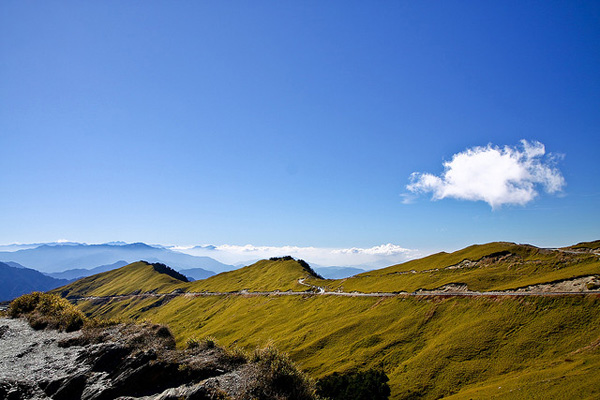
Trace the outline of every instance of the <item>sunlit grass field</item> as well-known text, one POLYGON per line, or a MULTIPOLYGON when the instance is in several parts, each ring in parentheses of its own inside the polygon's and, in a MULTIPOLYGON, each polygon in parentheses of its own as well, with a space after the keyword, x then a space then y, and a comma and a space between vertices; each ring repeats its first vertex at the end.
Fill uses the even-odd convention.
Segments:
POLYGON ((465 284, 473 291, 491 291, 515 289, 532 285, 584 276, 600 274, 600 257, 596 254, 545 250, 530 246, 499 242, 482 245, 477 245, 452 253, 439 253, 431 256, 382 269, 363 273, 347 279, 325 280, 311 275, 296 260, 262 260, 250 266, 190 283, 184 283, 164 274, 148 274, 152 267, 146 263, 138 262, 122 268, 82 279, 64 288, 54 290, 65 296, 102 296, 149 292, 168 293, 177 290, 189 292, 235 292, 245 290, 252 292, 277 291, 305 291, 310 288, 298 283, 298 278, 307 278, 306 283, 327 288, 332 291, 339 290, 349 292, 411 292, 421 289, 435 289, 451 283, 465 284), (470 264, 462 265, 467 260, 470 264))
POLYGON ((368 292, 411 292, 421 289, 435 289, 451 283, 461 283, 476 291, 495 291, 521 288, 526 286, 590 275, 600 274, 600 259, 598 255, 587 253, 576 254, 560 251, 551 251, 530 246, 500 242, 483 245, 477 245, 452 253, 440 253, 427 257, 382 269, 363 273, 347 279, 322 281, 310 278, 307 283, 317 284, 333 290, 368 292), (461 266, 460 263, 466 260, 474 261, 473 265, 461 266))
POLYGON ((166 303, 156 299, 142 299, 130 301, 113 301, 105 304, 81 303, 81 308, 91 315, 151 320, 170 325, 180 345, 193 337, 213 336, 222 343, 251 349, 271 341, 287 353, 313 376, 320 377, 336 371, 382 367, 390 378, 393 399, 419 397, 431 399, 454 394, 462 398, 485 398, 493 394, 508 398, 535 398, 536 393, 544 393, 549 398, 563 398, 562 393, 581 394, 582 398, 599 394, 600 376, 592 372, 600 367, 600 298, 594 295, 568 297, 492 298, 346 298, 319 296, 263 297, 223 296, 190 298, 177 297, 166 303))
POLYGON ((124 267, 81 279, 67 286, 56 289, 50 292, 60 294, 64 297, 81 296, 108 296, 147 292, 168 293, 174 290, 187 287, 182 281, 175 279, 168 275, 157 273, 150 264, 143 262, 135 262, 124 267))
MULTIPOLYGON (((288 296, 275 295, 251 296, 237 293, 209 296, 141 297, 79 301, 78 306, 91 317, 146 320, 170 325, 180 347, 192 338, 213 337, 223 345, 252 349, 272 342, 316 378, 336 372, 382 368, 389 377, 393 399, 482 398, 599 398, 600 393, 600 298, 597 294, 577 295, 512 297, 508 296, 455 297, 434 296, 360 297, 323 296, 312 294, 288 296)), ((506 243, 473 246, 452 254, 443 253, 343 280, 321 280, 311 275, 295 260, 263 260, 252 266, 192 283, 184 283, 155 271, 145 263, 138 263, 79 281, 55 291, 66 296, 100 296, 146 292, 169 293, 177 289, 185 292, 300 291, 309 289, 297 283, 299 278, 309 276, 308 282, 333 289, 379 292, 412 291, 421 288, 437 288, 448 283, 467 283, 472 290, 500 290, 600 273, 599 257, 591 252, 573 254, 568 251, 553 251, 506 243)))

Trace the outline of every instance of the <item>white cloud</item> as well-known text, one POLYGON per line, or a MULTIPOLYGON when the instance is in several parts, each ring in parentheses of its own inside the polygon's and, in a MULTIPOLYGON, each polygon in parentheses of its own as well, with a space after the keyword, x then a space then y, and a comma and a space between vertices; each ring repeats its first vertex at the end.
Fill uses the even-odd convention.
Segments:
POLYGON ((171 249, 197 256, 208 256, 226 263, 238 263, 279 256, 289 255, 306 260, 310 263, 326 266, 340 266, 353 265, 371 268, 377 268, 391 265, 421 256, 418 251, 391 244, 385 244, 367 248, 330 248, 290 246, 274 246, 234 245, 225 244, 215 246, 171 247, 171 249))
POLYGON ((335 254, 357 254, 380 255, 389 256, 401 254, 405 254, 411 250, 389 243, 388 244, 376 246, 369 248, 357 248, 355 247, 351 248, 337 249, 331 251, 335 254))
POLYGON ((448 198, 476 201, 485 201, 494 209, 507 204, 525 205, 537 197, 540 186, 546 193, 555 193, 561 190, 565 184, 563 176, 555 166, 556 157, 551 154, 546 155, 545 146, 539 142, 522 140, 519 147, 505 146, 501 148, 497 146, 474 147, 454 155, 451 161, 444 162, 444 171, 439 177, 428 173, 413 173, 410 178, 411 183, 405 187, 412 193, 432 193, 433 200, 448 198))

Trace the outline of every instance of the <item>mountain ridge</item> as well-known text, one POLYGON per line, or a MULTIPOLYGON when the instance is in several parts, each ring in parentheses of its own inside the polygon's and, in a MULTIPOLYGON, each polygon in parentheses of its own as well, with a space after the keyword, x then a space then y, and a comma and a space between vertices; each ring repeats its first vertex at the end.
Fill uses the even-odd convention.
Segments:
POLYGON ((150 292, 167 294, 174 291, 183 292, 236 292, 245 290, 256 291, 283 291, 287 290, 302 291, 310 290, 308 286, 298 283, 298 279, 310 277, 321 279, 305 262, 288 257, 279 257, 268 260, 262 260, 250 266, 212 276, 205 279, 191 282, 171 281, 156 277, 158 271, 148 268, 143 268, 142 265, 153 265, 146 261, 139 261, 114 270, 101 273, 83 278, 53 291, 60 294, 64 297, 78 297, 127 295, 150 292))
POLYGON ((0 260, 16 262, 44 273, 56 273, 71 269, 93 268, 98 266, 111 264, 121 260, 132 262, 143 259, 153 262, 160 262, 170 265, 176 269, 202 268, 208 271, 224 271, 235 268, 208 257, 200 256, 193 256, 163 248, 158 248, 139 242, 138 243, 113 245, 105 244, 69 244, 65 245, 59 244, 46 244, 33 248, 24 249, 11 252, 5 251, 0 253, 0 260))
MULTIPOLYGON (((490 291, 494 292, 515 290, 547 283, 560 282, 575 278, 590 277, 588 284, 594 284, 594 276, 600 274, 600 255, 586 251, 570 251, 546 249, 506 242, 493 242, 488 244, 471 246, 452 253, 439 253, 419 259, 377 270, 368 271, 348 278, 336 279, 325 279, 318 275, 308 263, 288 256, 259 261, 249 266, 229 271, 183 285, 176 283, 171 287, 161 284, 159 288, 144 285, 144 289, 166 293, 175 290, 194 293, 205 292, 215 293, 292 291, 302 292, 315 290, 325 292, 390 293, 408 293, 420 291, 431 291, 456 286, 465 286, 466 290, 482 292, 490 291)), ((119 284, 119 293, 112 293, 107 289, 103 293, 118 295, 134 293, 141 289, 133 285, 119 284)), ((76 283, 78 293, 85 293, 84 285, 97 279, 93 276, 81 283, 76 283)), ((140 277, 132 277, 131 282, 137 282, 140 277)), ((102 275, 103 283, 107 279, 102 275)))
POLYGON ((78 279, 89 276, 119 268, 129 264, 128 262, 123 260, 119 260, 111 264, 98 266, 90 269, 81 268, 66 270, 61 272, 49 273, 45 274, 55 278, 64 279, 78 279))
POLYGON ((335 372, 342 372, 381 367, 390 378, 391 399, 488 398, 496 392, 507 398, 531 398, 540 392, 552 398, 567 398, 576 393, 593 397, 600 378, 589 374, 590 368, 600 368, 600 355, 597 344, 600 333, 600 297, 596 294, 505 296, 402 295, 384 296, 376 292, 390 286, 392 293, 407 285, 438 288, 446 282, 470 282, 492 289, 502 285, 516 287, 525 282, 549 283, 559 276, 571 278, 583 275, 600 278, 599 255, 595 249, 575 251, 565 249, 543 249, 532 246, 497 242, 467 247, 453 253, 441 253, 415 261, 365 273, 361 277, 336 280, 320 279, 291 257, 260 261, 245 268, 216 275, 202 281, 183 283, 160 277, 155 271, 129 266, 123 267, 121 281, 136 282, 133 286, 108 279, 114 271, 90 277, 86 287, 79 281, 54 291, 72 298, 87 315, 106 318, 130 318, 168 324, 180 346, 192 338, 211 336, 226 344, 251 349, 270 341, 285 351, 316 379, 335 372), (323 294, 317 288, 342 291, 338 296, 323 294))
POLYGON ((104 296, 127 295, 149 292, 160 293, 168 293, 174 290, 183 288, 187 283, 168 274, 162 273, 150 263, 146 261, 138 261, 120 268, 80 279, 68 285, 52 290, 51 293, 56 293, 68 298, 80 296, 104 296))
POLYGON ((58 279, 47 276, 35 270, 23 267, 15 267, 6 263, 0 262, 0 296, 0 301, 4 301, 11 300, 21 295, 35 291, 47 291, 70 283, 71 281, 63 279, 58 279))
POLYGON ((487 244, 473 245, 451 253, 440 252, 429 256, 384 268, 365 272, 345 279, 320 282, 308 279, 308 283, 324 286, 331 290, 337 290, 367 292, 395 292, 399 291, 412 292, 420 289, 431 290, 445 285, 458 283, 467 285, 471 290, 482 291, 505 290, 600 273, 600 255, 587 251, 566 251, 562 249, 552 249, 540 248, 530 245, 505 242, 492 242, 487 244))

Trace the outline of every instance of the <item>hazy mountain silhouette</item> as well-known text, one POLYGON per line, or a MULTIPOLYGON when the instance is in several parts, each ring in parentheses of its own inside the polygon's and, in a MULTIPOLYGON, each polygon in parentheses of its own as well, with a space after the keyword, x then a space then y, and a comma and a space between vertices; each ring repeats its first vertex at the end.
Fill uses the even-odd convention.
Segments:
POLYGON ((120 268, 130 263, 123 260, 120 260, 112 264, 104 265, 89 269, 77 268, 79 269, 72 269, 61 272, 49 273, 46 275, 59 279, 67 279, 71 280, 89 276, 119 268, 120 268))
POLYGON ((70 283, 71 281, 64 279, 57 279, 45 275, 35 270, 27 268, 22 268, 14 267, 0 261, 0 301, 5 301, 10 300, 24 294, 36 291, 47 291, 70 283))
POLYGON ((351 267, 335 266, 327 267, 319 266, 315 266, 312 264, 316 272, 320 275, 326 279, 340 279, 345 278, 362 273, 368 271, 360 268, 351 267))
POLYGON ((6 262, 3 263, 6 264, 12 267, 17 268, 26 268, 26 267, 18 263, 10 261, 6 262))
POLYGON ((150 246, 143 243, 123 244, 97 244, 93 245, 70 243, 65 245, 61 244, 46 244, 33 248, 10 252, 0 252, 0 260, 16 262, 45 273, 51 273, 60 272, 71 269, 87 269, 112 264, 118 261, 125 261, 129 263, 141 260, 164 263, 177 270, 199 268, 209 271, 220 272, 236 268, 235 267, 221 263, 209 257, 192 256, 167 249, 150 246))
POLYGON ((199 268, 195 268, 191 269, 184 269, 177 271, 189 278, 192 278, 192 280, 198 280, 205 279, 211 276, 216 275, 210 271, 207 271, 203 269, 199 268))

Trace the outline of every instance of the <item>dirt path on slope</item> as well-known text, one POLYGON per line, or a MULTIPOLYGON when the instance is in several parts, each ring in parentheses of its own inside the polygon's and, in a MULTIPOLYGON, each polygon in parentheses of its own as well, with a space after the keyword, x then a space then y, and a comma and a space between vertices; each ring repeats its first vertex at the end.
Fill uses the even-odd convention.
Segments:
POLYGON ((264 291, 254 292, 245 290, 226 292, 188 292, 156 293, 152 292, 139 294, 106 296, 69 297, 67 298, 72 301, 96 301, 119 300, 138 298, 174 298, 179 296, 192 297, 225 296, 240 296, 244 297, 267 296, 329 296, 352 297, 391 297, 414 296, 453 296, 457 297, 488 296, 547 296, 600 294, 596 288, 600 287, 600 276, 594 275, 540 284, 514 289, 502 291, 471 291, 466 284, 454 283, 445 285, 439 288, 431 290, 420 289, 413 292, 361 292, 327 291, 322 287, 309 284, 305 282, 306 278, 299 278, 298 283, 311 289, 307 291, 264 291), (593 290, 588 287, 595 287, 593 290))

